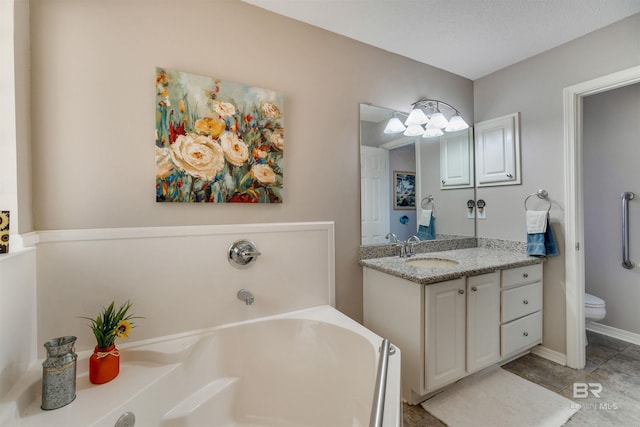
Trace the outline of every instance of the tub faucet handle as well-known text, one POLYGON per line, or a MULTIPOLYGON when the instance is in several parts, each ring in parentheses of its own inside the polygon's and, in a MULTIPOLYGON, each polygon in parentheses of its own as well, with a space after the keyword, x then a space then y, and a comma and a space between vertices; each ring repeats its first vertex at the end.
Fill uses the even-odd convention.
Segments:
POLYGON ((229 248, 227 256, 230 264, 237 268, 244 269, 249 267, 256 262, 257 258, 261 253, 252 241, 244 240, 234 242, 229 248))
POLYGON ((253 294, 249 291, 245 289, 240 289, 237 294, 237 298, 242 301, 247 305, 252 305, 254 302, 255 298, 253 294))

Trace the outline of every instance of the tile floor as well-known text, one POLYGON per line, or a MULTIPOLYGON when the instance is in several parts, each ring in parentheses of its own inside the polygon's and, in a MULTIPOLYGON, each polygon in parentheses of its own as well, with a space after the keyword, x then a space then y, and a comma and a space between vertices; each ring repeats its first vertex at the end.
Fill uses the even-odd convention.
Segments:
MULTIPOLYGON (((640 346, 629 343, 591 332, 587 332, 589 344, 586 350, 586 365, 584 370, 576 370, 562 366, 533 354, 528 354, 503 366, 507 370, 572 400, 581 405, 581 409, 564 425, 571 427, 615 427, 640 426, 640 346), (588 383, 601 383, 602 390, 597 397, 590 393, 588 398, 573 398, 575 382, 588 383)), ((441 427, 447 425, 428 413, 419 405, 412 406, 404 404, 403 411, 404 427, 441 427)), ((578 395, 585 394, 582 390, 578 389, 578 395)), ((597 392, 597 385, 592 389, 597 392)), ((537 425, 533 421, 531 427, 537 425)))

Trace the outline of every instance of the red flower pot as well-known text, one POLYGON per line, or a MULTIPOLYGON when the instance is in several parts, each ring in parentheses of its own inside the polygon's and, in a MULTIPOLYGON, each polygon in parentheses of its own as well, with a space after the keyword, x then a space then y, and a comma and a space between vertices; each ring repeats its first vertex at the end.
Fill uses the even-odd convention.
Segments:
POLYGON ((120 358, 119 352, 116 348, 115 344, 105 348, 94 347, 94 353, 90 356, 89 363, 89 378, 91 383, 96 384, 102 384, 110 381, 116 377, 119 374, 120 358))

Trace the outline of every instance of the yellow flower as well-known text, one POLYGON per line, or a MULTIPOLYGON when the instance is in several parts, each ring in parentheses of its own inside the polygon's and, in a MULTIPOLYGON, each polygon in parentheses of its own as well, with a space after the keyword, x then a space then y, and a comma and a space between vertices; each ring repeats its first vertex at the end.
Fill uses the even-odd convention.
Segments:
POLYGON ((213 137, 219 136, 225 128, 225 123, 219 120, 209 117, 204 117, 204 118, 197 120, 195 124, 195 127, 198 133, 205 135, 209 135, 213 137))
POLYGON ((114 330, 115 334, 118 338, 124 338, 128 337, 129 333, 131 332, 132 326, 130 322, 126 320, 120 320, 117 325, 115 331, 114 330))

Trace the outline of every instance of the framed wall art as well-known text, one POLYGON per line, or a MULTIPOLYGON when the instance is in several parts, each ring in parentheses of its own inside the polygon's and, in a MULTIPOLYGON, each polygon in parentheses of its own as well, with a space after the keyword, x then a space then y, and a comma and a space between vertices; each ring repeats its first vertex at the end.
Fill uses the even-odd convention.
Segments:
POLYGON ((283 95, 275 91, 178 71, 156 68, 155 154, 156 172, 156 202, 218 203, 282 203, 284 136, 284 118, 283 95))
POLYGON ((415 202, 416 198, 415 191, 415 172, 399 171, 393 171, 394 195, 394 209, 399 210, 415 210, 416 206, 415 202))

